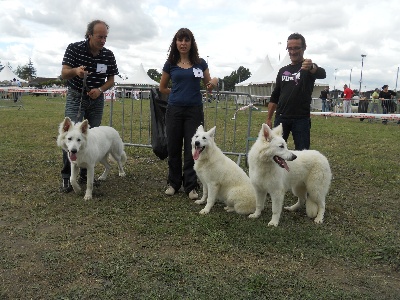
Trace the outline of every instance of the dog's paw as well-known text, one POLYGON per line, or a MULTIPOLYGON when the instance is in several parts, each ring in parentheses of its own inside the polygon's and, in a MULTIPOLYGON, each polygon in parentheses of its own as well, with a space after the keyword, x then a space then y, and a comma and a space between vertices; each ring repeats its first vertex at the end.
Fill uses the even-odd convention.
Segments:
POLYGON ((100 178, 99 176, 97 180, 100 181, 105 181, 107 177, 108 176, 101 175, 100 178))
POLYGON ((223 208, 225 209, 224 210, 227 212, 235 212, 235 211, 234 207, 227 206, 223 208))
POLYGON ((200 205, 205 203, 207 202, 201 199, 199 200, 194 201, 194 203, 200 205))
POLYGON ((119 175, 121 177, 125 177, 126 175, 126 173, 124 172, 120 172, 119 175))
POLYGON ((278 222, 273 221, 271 220, 268 224, 268 226, 273 226, 277 227, 278 226, 278 222))
POLYGON ((90 200, 92 199, 92 195, 85 195, 84 198, 85 201, 90 200))
POLYGON ((252 218, 254 219, 259 217, 261 215, 258 213, 254 213, 252 214, 251 214, 247 217, 252 218))
POLYGON ((203 209, 198 213, 204 215, 209 213, 209 210, 205 209, 203 209))
POLYGON ((322 224, 323 222, 323 218, 316 217, 314 220, 315 223, 318 224, 322 224))

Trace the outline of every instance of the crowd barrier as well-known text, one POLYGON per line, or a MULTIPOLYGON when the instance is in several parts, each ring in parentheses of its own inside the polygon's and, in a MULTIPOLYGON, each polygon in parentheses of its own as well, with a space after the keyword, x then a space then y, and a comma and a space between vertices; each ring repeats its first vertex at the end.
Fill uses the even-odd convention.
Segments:
MULTIPOLYGON (((226 91, 209 93, 202 91, 204 95, 203 99, 204 117, 205 120, 204 127, 208 130, 216 125, 216 142, 219 148, 227 155, 237 156, 237 164, 241 163, 242 158, 247 156, 251 141, 253 141, 260 128, 259 126, 251 126, 252 120, 252 111, 258 108, 252 104, 251 95, 226 91), (247 106, 238 102, 239 97, 248 97, 247 106)), ((141 147, 151 148, 151 123, 150 100, 151 95, 150 88, 135 89, 139 93, 132 94, 130 98, 121 97, 127 95, 126 91, 132 91, 130 87, 120 88, 114 101, 107 102, 105 106, 104 117, 108 119, 109 126, 111 126, 118 130, 126 146, 141 147)))
MULTIPOLYGON (((371 98, 366 100, 360 100, 363 101, 367 101, 368 107, 366 113, 384 114, 389 113, 396 113, 396 114, 400 113, 400 103, 398 99, 378 100, 376 104, 372 102, 371 98)), ((343 98, 333 99, 328 101, 329 111, 337 113, 343 113, 343 98)), ((322 111, 322 100, 319 98, 312 98, 311 109, 314 111, 322 111)), ((356 113, 359 111, 360 99, 352 99, 351 102, 352 109, 352 113, 356 113)))
MULTIPOLYGON (((217 128, 216 141, 219 148, 227 155, 232 155, 237 157, 237 164, 241 163, 242 158, 246 157, 252 142, 256 139, 260 128, 260 124, 265 121, 266 103, 260 101, 250 94, 221 91, 221 92, 206 93, 202 91, 204 95, 203 99, 205 124, 204 125, 207 130, 214 126, 217 128), (253 111, 260 111, 260 107, 264 107, 263 114, 254 115, 253 111)), ((115 128, 119 131, 126 146, 151 148, 151 123, 150 100, 151 95, 150 88, 119 87, 117 91, 115 101, 106 102, 104 116, 104 122, 115 128)), ((320 112, 318 108, 318 98, 314 98, 311 106, 313 115, 350 118, 392 120, 396 121, 400 120, 400 114, 394 113, 385 114, 381 113, 374 114, 370 113, 357 113, 357 111, 347 114, 336 110, 332 107, 333 111, 327 112, 320 112)), ((335 103, 339 108, 341 101, 339 98, 335 103)), ((247 167, 247 158, 245 161, 247 167)))

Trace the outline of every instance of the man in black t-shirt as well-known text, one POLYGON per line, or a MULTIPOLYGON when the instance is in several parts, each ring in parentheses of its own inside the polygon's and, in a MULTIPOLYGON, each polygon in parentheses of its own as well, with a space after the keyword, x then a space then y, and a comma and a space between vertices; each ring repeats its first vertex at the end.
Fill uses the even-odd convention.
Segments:
POLYGON ((287 49, 291 60, 291 64, 281 68, 278 73, 274 90, 271 95, 271 98, 268 107, 268 114, 266 124, 271 127, 273 114, 276 111, 274 126, 278 126, 281 122, 283 126, 283 138, 287 141, 290 131, 292 134, 296 150, 310 149, 310 133, 311 121, 310 117, 311 101, 311 97, 314 86, 315 79, 323 79, 327 76, 325 70, 313 63, 311 59, 304 59, 303 55, 306 48, 305 38, 300 33, 294 33, 289 36, 287 42, 287 49))

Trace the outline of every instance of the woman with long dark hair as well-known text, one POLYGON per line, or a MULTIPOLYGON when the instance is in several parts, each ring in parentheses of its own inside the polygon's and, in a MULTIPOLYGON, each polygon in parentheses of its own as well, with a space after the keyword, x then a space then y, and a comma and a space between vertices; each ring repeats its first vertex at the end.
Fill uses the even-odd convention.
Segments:
POLYGON ((169 49, 169 54, 167 60, 164 65, 159 89, 161 93, 169 95, 166 116, 166 128, 168 148, 168 164, 169 168, 168 177, 168 187, 165 193, 172 196, 179 190, 182 185, 186 194, 193 200, 199 198, 196 189, 198 186, 197 177, 193 168, 194 164, 191 149, 191 140, 199 125, 204 125, 203 103, 200 85, 201 80, 210 92, 219 83, 217 78, 211 79, 208 66, 205 60, 199 57, 198 48, 193 34, 188 28, 180 28, 174 36, 169 49), (182 162, 182 145, 184 149, 183 165, 182 162), (172 82, 171 89, 169 86, 170 79, 172 82))

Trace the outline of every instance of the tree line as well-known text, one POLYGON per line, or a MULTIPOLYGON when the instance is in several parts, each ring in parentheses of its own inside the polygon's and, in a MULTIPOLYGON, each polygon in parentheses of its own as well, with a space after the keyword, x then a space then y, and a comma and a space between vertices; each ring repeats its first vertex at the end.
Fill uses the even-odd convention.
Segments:
MULTIPOLYGON (((250 69, 241 66, 236 70, 230 73, 231 74, 224 77, 220 79, 218 88, 221 90, 230 91, 235 91, 235 84, 239 83, 248 79, 251 75, 250 69)), ((18 65, 17 69, 12 71, 20 78, 29 81, 36 78, 36 69, 33 64, 30 58, 29 61, 26 65, 22 66, 18 65)), ((147 73, 149 77, 158 82, 160 82, 161 78, 161 73, 156 70, 158 69, 148 69, 147 73)), ((6 66, 2 66, 0 61, 0 70, 6 66)), ((202 82, 202 89, 205 89, 202 82)))
MULTIPOLYGON (((221 90, 230 91, 234 91, 235 89, 235 84, 242 82, 250 78, 251 74, 250 70, 249 69, 242 66, 241 66, 236 70, 232 72, 231 73, 231 74, 220 79, 218 88, 221 90)), ((148 76, 154 80, 158 82, 160 82, 162 73, 160 73, 155 69, 149 69, 147 72, 148 76)), ((204 90, 205 88, 202 82, 201 81, 201 86, 204 90)))
POLYGON ((32 62, 30 58, 29 61, 26 65, 22 66, 18 65, 17 69, 15 70, 12 69, 10 65, 6 66, 2 65, 0 61, 0 71, 5 67, 7 67, 11 69, 19 78, 29 81, 35 78, 36 78, 36 68, 34 67, 32 62))

